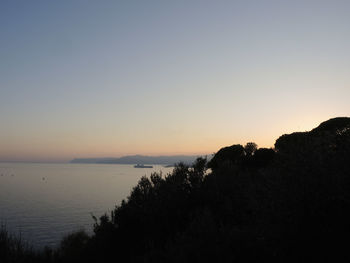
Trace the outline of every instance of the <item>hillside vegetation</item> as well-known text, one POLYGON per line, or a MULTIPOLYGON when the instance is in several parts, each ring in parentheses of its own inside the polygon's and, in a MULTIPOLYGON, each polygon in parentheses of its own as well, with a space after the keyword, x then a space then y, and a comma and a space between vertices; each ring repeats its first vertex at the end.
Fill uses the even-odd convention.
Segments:
POLYGON ((345 117, 328 120, 309 132, 301 132, 284 135, 277 139, 274 149, 260 148, 254 143, 249 143, 243 146, 238 144, 220 149, 209 162, 204 158, 198 158, 192 165, 178 164, 171 174, 163 175, 156 172, 149 177, 143 177, 133 189, 128 197, 109 214, 95 220, 93 236, 89 236, 80 231, 64 238, 57 250, 45 252, 45 259, 54 262, 110 262, 158 262, 330 262, 350 262, 350 255, 348 243, 350 229, 350 119, 345 117))

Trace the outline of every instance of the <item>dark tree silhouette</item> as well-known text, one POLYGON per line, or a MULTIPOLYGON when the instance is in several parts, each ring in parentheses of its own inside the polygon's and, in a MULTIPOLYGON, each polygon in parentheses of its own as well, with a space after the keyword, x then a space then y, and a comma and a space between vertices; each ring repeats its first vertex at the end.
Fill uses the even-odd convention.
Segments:
POLYGON ((210 161, 207 166, 212 169, 217 169, 221 165, 226 163, 227 164, 239 164, 243 159, 245 155, 245 151, 243 146, 239 144, 238 144, 227 147, 225 147, 219 150, 210 161))
POLYGON ((244 149, 246 156, 252 156, 254 154, 258 147, 256 143, 252 142, 248 142, 244 147, 244 149))
POLYGON ((265 148, 261 148, 256 150, 252 159, 253 161, 252 163, 253 167, 264 167, 270 164, 274 158, 275 156, 275 151, 272 149, 265 148))
MULTIPOLYGON (((38 262, 45 257, 46 262, 106 262, 110 260, 118 262, 350 262, 350 255, 347 241, 350 234, 350 118, 336 118, 325 122, 309 132, 302 132, 283 135, 276 140, 275 149, 259 148, 253 143, 249 143, 244 147, 238 144, 220 149, 209 162, 204 158, 198 158, 193 165, 177 164, 171 174, 154 173, 148 178, 143 176, 127 198, 108 215, 104 215, 95 221, 94 234, 90 237, 81 231, 64 238, 59 249, 38 256, 38 262)), ((0 261, 3 253, 0 234, 0 261)))

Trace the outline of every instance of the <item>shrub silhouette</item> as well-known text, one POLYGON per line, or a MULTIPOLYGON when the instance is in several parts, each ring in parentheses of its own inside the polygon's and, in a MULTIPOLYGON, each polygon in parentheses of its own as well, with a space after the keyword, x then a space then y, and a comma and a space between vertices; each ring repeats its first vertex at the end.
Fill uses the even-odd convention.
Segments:
POLYGON ((149 179, 144 177, 133 190, 128 199, 115 209, 107 223, 102 220, 98 228, 103 228, 108 233, 116 232, 113 251, 119 251, 119 256, 128 262, 211 262, 215 261, 228 262, 236 261, 246 262, 262 260, 290 262, 309 260, 329 261, 333 260, 344 261, 349 260, 349 256, 341 240, 349 234, 350 205, 349 152, 350 133, 348 128, 349 118, 342 118, 323 123, 312 131, 281 136, 275 143, 276 150, 263 148, 259 149, 252 143, 245 145, 234 145, 220 149, 207 164, 205 159, 200 159, 192 166, 178 164, 172 173, 164 177, 159 174, 153 174, 149 179), (205 166, 213 170, 207 174, 205 166))
POLYGON ((19 262, 34 263, 48 262, 52 261, 52 253, 51 249, 46 248, 40 252, 35 250, 26 242, 19 236, 11 235, 6 229, 4 225, 0 225, 0 263, 10 263, 14 262, 15 263, 19 262))
POLYGON ((208 164, 208 167, 214 170, 219 168, 220 166, 225 165, 237 165, 241 163, 245 155, 245 151, 243 146, 239 144, 238 144, 227 147, 225 147, 219 150, 210 161, 208 164))
POLYGON ((126 199, 121 202, 109 215, 105 214, 94 222, 94 234, 90 237, 81 232, 71 235, 63 240, 59 249, 46 258, 53 262, 106 262, 110 260, 122 262, 326 262, 350 262, 347 239, 350 233, 350 118, 335 118, 321 124, 311 131, 284 135, 277 139, 275 149, 259 148, 253 142, 243 146, 238 144, 220 149, 209 162, 204 158, 198 158, 193 165, 177 164, 171 174, 154 173, 149 178, 142 177, 126 199))
POLYGON ((60 245, 56 254, 58 258, 57 261, 66 262, 78 262, 82 259, 82 255, 85 253, 85 249, 88 242, 90 238, 84 230, 80 230, 80 231, 75 232, 64 237, 61 241, 60 245))
POLYGON ((258 147, 256 143, 252 142, 248 142, 244 147, 244 149, 245 155, 249 157, 253 155, 257 149, 257 147, 258 147))
POLYGON ((264 167, 270 164, 274 158, 275 156, 275 151, 272 149, 265 148, 261 148, 256 150, 252 159, 252 166, 255 167, 264 167))

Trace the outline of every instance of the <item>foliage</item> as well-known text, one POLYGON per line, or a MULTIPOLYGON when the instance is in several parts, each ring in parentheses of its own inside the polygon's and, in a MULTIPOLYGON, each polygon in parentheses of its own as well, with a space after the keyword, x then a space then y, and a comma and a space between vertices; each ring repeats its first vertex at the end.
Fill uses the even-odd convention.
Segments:
POLYGON ((118 256, 126 262, 225 262, 276 261, 285 262, 327 260, 346 261, 350 259, 342 239, 350 234, 350 185, 349 170, 350 142, 349 119, 343 118, 339 121, 330 120, 330 125, 326 122, 310 132, 298 133, 281 136, 276 142, 276 150, 264 148, 257 149, 256 144, 234 145, 220 149, 208 163, 203 159, 198 159, 193 166, 178 164, 172 173, 164 177, 160 174, 154 174, 149 178, 143 177, 127 199, 113 211, 111 218, 96 225, 102 236, 114 233, 107 243, 112 244, 111 251, 119 251, 118 256), (209 173, 206 167, 211 168, 209 173))
POLYGON ((36 251, 25 242, 20 236, 16 236, 12 235, 7 231, 5 226, 1 224, 0 229, 0 262, 3 263, 33 263, 48 262, 52 260, 51 255, 51 249, 47 248, 41 252, 36 251))
POLYGON ((59 249, 54 252, 50 259, 54 262, 103 262, 111 260, 118 262, 303 262, 350 262, 350 257, 347 240, 350 233, 350 131, 349 126, 350 118, 337 118, 323 123, 312 131, 283 135, 276 141, 275 149, 259 148, 252 142, 244 146, 238 144, 220 149, 209 162, 204 158, 198 158, 193 165, 177 164, 171 174, 154 173, 148 178, 143 176, 126 199, 112 211, 110 215, 104 214, 94 225, 94 234, 90 237, 83 232, 74 233, 63 240, 59 249))

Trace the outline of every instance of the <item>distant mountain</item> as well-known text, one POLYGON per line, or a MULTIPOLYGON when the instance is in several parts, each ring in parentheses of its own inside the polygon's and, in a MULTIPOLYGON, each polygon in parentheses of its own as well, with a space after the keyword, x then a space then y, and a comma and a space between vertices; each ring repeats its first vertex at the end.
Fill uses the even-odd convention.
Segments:
POLYGON ((90 164, 88 163, 103 164, 144 164, 167 165, 172 165, 177 163, 182 162, 186 164, 191 164, 195 161, 198 156, 177 155, 173 156, 150 156, 136 155, 131 156, 125 156, 118 158, 114 158, 110 157, 106 158, 80 158, 74 159, 69 163, 83 163, 90 164))

